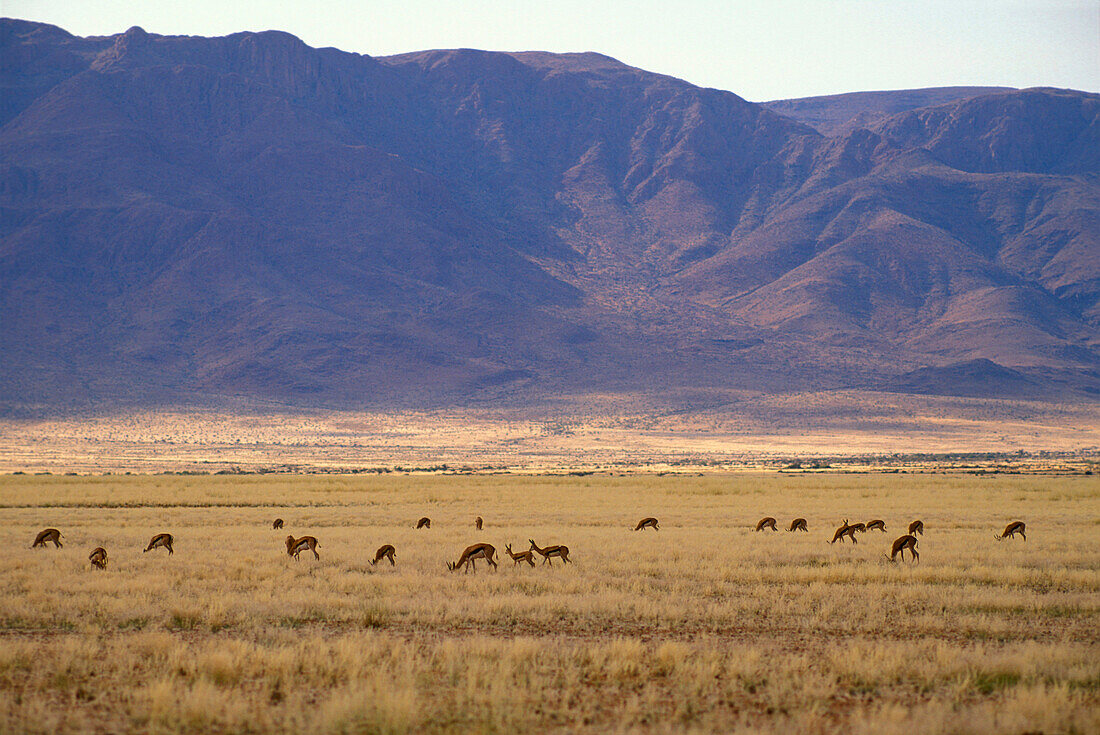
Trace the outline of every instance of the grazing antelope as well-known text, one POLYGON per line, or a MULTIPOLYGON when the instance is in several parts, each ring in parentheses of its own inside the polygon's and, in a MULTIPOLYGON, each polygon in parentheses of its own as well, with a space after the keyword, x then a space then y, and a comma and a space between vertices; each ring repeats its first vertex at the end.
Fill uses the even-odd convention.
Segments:
POLYGON ((477 516, 474 523, 476 530, 480 531, 483 527, 483 520, 481 516, 477 516))
POLYGON ((275 530, 283 529, 284 525, 284 521, 280 518, 276 518, 273 523, 272 528, 275 530))
POLYGON ((568 547, 563 545, 554 545, 543 548, 539 548, 533 539, 529 539, 531 546, 531 550, 540 554, 544 559, 544 564, 549 563, 552 567, 551 557, 558 556, 564 563, 571 563, 568 557, 569 553, 568 547))
POLYGON ((391 566, 395 566, 395 546, 387 544, 380 547, 377 551, 374 559, 370 564, 375 565, 384 558, 389 560, 391 566))
POLYGON ((641 530, 651 526, 654 530, 659 530, 658 523, 658 519, 650 516, 639 521, 635 528, 632 530, 636 531, 641 530))
POLYGON ((416 529, 426 528, 430 529, 431 522, 428 517, 423 517, 418 520, 416 525, 416 529))
POLYGON ((891 562, 895 562, 895 555, 901 554, 902 561, 904 561, 904 552, 906 548, 911 552, 913 561, 919 562, 919 555, 916 550, 917 540, 915 536, 911 535, 904 535, 895 540, 892 546, 889 558, 891 562))
POLYGON ((1019 533, 1026 542, 1026 536, 1025 532, 1026 528, 1025 523, 1021 521, 1014 521, 1008 524, 1000 536, 993 536, 998 540, 1010 537, 1014 538, 1016 533, 1019 533))
POLYGON ((790 526, 787 530, 788 532, 792 532, 799 530, 804 532, 808 532, 807 523, 806 518, 797 518, 792 521, 790 526))
POLYGON ((150 541, 148 547, 142 552, 144 553, 159 547, 162 547, 167 549, 170 555, 174 554, 172 545, 174 540, 172 535, 167 533, 162 533, 154 536, 150 541))
POLYGON ((457 562, 447 564, 449 570, 454 571, 461 567, 465 567, 464 573, 468 573, 471 566, 476 574, 476 559, 480 558, 486 560, 488 564, 497 570, 498 566, 493 557, 496 551, 492 545, 487 543, 477 543, 466 548, 457 562))
POLYGON ((909 524, 908 531, 908 535, 913 535, 917 533, 923 535, 924 525, 922 520, 916 520, 909 524))
POLYGON ((64 538, 60 531, 54 528, 47 528, 38 533, 35 538, 31 548, 42 547, 46 547, 46 542, 53 542, 56 548, 63 548, 59 538, 64 538))
POLYGON ((885 524, 883 520, 878 519, 870 521, 866 524, 865 529, 866 531, 875 530, 879 530, 884 533, 886 532, 885 524))
POLYGON ((296 539, 291 535, 288 535, 286 540, 287 554, 294 557, 296 560, 300 560, 298 555, 304 550, 309 550, 313 552, 317 560, 319 560, 319 555, 316 550, 318 543, 316 538, 311 536, 306 536, 296 539))
POLYGON ((536 566, 533 560, 533 553, 530 549, 517 554, 512 551, 510 544, 506 544, 506 552, 513 561, 515 566, 522 562, 528 563, 532 567, 536 566))
POLYGON ((844 519, 843 523, 836 531, 830 543, 836 543, 838 540, 843 542, 844 536, 848 536, 852 541, 854 543, 858 543, 854 535, 855 531, 855 526, 849 525, 847 519, 844 519))
POLYGON ((106 569, 108 562, 107 551, 102 547, 98 547, 93 550, 89 556, 89 560, 94 568, 102 570, 106 569))
POLYGON ((851 527, 853 530, 862 533, 866 532, 867 528, 865 523, 859 522, 855 523, 857 524, 852 524, 851 527))
POLYGON ((764 517, 756 524, 755 531, 759 532, 765 528, 769 528, 773 531, 777 531, 776 523, 776 519, 772 517, 764 517))

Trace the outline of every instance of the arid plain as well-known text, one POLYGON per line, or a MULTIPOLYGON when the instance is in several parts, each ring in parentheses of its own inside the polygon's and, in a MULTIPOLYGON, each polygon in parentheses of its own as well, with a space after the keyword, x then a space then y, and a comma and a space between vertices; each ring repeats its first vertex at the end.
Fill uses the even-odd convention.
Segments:
POLYGON ((10 551, 0 579, 0 730, 11 732, 556 732, 663 731, 1085 733, 1100 729, 1100 482, 1079 462, 1057 473, 965 474, 960 472, 655 475, 489 475, 5 476, 0 479, 0 542, 10 551), (513 566, 503 549, 528 549, 528 541, 569 545, 572 565, 513 566), (499 571, 448 572, 464 547, 480 540, 497 546, 499 571), (918 564, 886 561, 890 545, 916 517, 925 521, 918 564), (857 534, 858 544, 828 542, 842 519, 885 519, 888 532, 857 534), (764 515, 808 518, 809 533, 752 532, 764 515), (285 534, 317 536, 320 559, 287 557, 285 534), (29 549, 36 532, 51 525, 62 530, 64 548, 29 549), (1008 520, 1027 522, 1027 540, 993 540, 1008 520), (162 530, 175 535, 175 553, 141 550, 162 530), (87 553, 100 544, 110 553, 106 572, 91 571, 87 553), (369 564, 379 545, 396 546, 396 566, 369 564), (649 514, 660 518, 660 531, 632 531, 635 522, 649 514), (431 529, 413 530, 421 515, 432 517, 431 529))

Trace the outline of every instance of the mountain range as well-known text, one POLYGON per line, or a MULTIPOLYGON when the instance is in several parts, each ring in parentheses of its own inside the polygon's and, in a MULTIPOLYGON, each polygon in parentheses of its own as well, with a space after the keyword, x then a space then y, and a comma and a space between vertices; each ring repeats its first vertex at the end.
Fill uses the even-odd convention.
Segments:
POLYGON ((1100 95, 1061 89, 953 88, 866 93, 755 104, 729 93, 631 67, 599 54, 441 50, 377 57, 309 47, 285 32, 243 33, 217 38, 151 35, 136 27, 116 36, 80 38, 50 25, 4 18, 0 32, 0 403, 8 407, 185 403, 231 396, 326 406, 444 405, 545 396, 722 389, 771 392, 852 387, 922 393, 1086 399, 1100 393, 1100 95))

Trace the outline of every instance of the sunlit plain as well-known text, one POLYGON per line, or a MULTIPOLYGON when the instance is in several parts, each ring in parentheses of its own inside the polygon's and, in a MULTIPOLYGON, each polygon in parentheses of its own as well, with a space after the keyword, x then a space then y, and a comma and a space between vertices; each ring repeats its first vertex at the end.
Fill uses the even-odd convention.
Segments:
POLYGON ((990 732, 1095 732, 1100 725, 1100 484, 1093 475, 809 474, 802 475, 361 477, 267 476, 3 477, 0 481, 0 541, 9 552, 0 577, 0 730, 11 732, 151 731, 160 732, 384 732, 611 731, 990 732), (513 566, 503 548, 526 549, 530 540, 569 545, 572 565, 513 566), (478 540, 496 545, 500 569, 451 573, 445 565, 478 540), (919 564, 887 562, 890 543, 917 517, 925 521, 919 564), (858 543, 827 543, 842 519, 885 519, 888 532, 857 533, 858 543), (285 535, 316 535, 321 561, 286 556, 285 535), (758 518, 775 515, 782 530, 796 515, 808 518, 809 533, 752 532, 758 518), (62 530, 64 548, 29 549, 35 533, 50 525, 62 530), (1026 520, 1028 540, 993 540, 1011 519, 1026 520), (175 535, 175 553, 141 550, 162 530, 175 535), (87 554, 101 544, 110 553, 107 572, 92 571, 87 554), (396 567, 368 563, 385 542, 396 545, 396 567), (639 518, 658 516, 661 530, 632 531, 639 518), (432 518, 432 529, 413 529, 422 514, 432 518))

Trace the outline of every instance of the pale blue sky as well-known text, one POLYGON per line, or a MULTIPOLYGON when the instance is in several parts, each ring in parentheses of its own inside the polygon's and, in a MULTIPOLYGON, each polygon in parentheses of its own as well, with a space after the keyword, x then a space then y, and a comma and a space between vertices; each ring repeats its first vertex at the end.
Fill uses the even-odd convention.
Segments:
POLYGON ((587 0, 396 0, 392 2, 260 2, 256 0, 0 0, 2 15, 54 23, 78 35, 110 35, 136 24, 157 34, 222 35, 238 31, 277 29, 292 33, 308 43, 378 56, 432 48, 464 47, 499 50, 600 51, 637 67, 677 76, 699 85, 724 88, 753 101, 865 90, 958 85, 1051 86, 1100 91, 1100 0, 760 0, 634 0, 630 2, 587 0))

